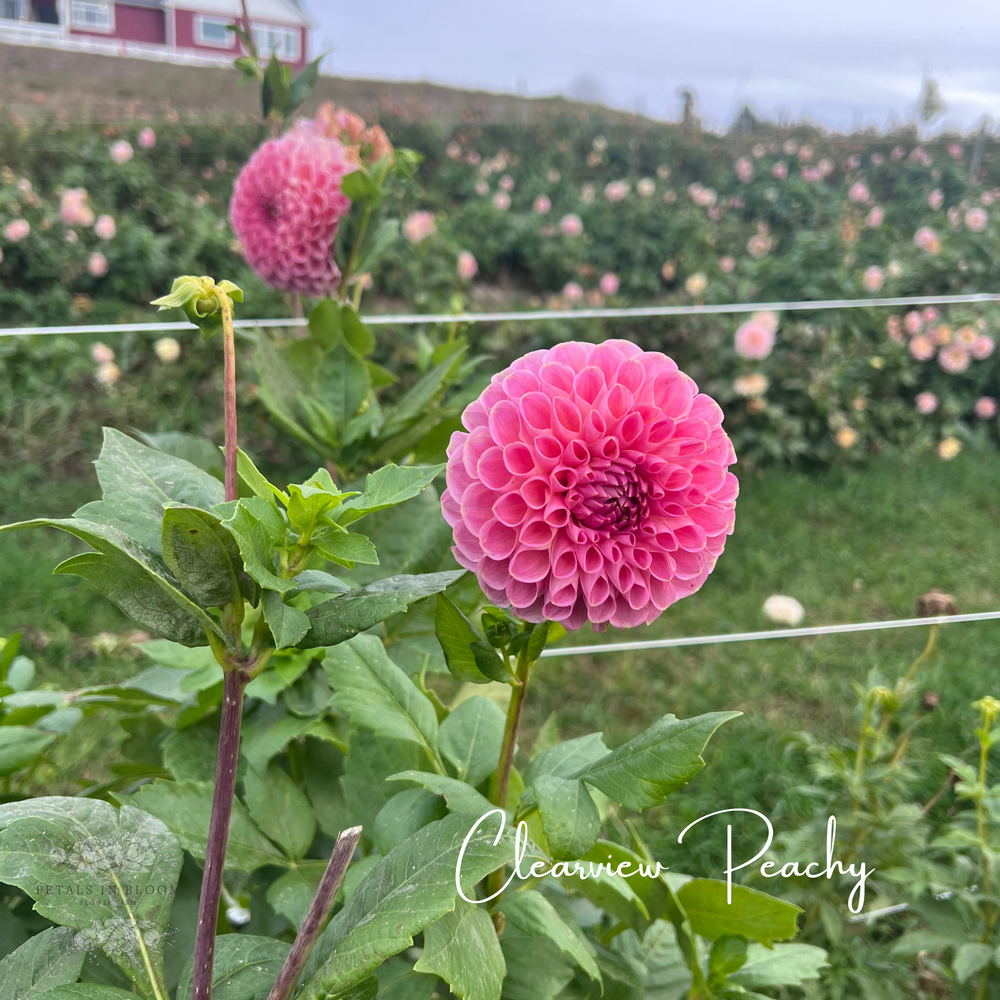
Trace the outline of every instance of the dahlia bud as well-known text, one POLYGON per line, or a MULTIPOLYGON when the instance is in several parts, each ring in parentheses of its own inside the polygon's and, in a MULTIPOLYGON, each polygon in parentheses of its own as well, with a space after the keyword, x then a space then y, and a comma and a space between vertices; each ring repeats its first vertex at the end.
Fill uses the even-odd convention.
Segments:
POLYGON ((954 597, 946 594, 936 589, 932 590, 916 599, 916 617, 933 617, 958 614, 954 597))
POLYGON ((227 306, 231 312, 233 302, 243 302, 243 291, 231 281, 224 280, 217 283, 209 276, 183 276, 175 279, 169 294, 151 302, 162 311, 173 308, 182 308, 192 322, 200 328, 203 339, 207 340, 222 329, 221 311, 227 306))

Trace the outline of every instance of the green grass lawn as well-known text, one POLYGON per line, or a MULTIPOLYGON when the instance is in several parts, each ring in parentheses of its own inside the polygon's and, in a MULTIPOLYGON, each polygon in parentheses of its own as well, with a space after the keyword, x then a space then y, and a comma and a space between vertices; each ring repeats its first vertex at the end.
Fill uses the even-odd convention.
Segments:
MULTIPOLYGON (((1000 455, 965 452, 949 464, 932 457, 906 464, 888 460, 816 476, 776 469, 748 476, 743 482, 734 536, 702 591, 671 609, 655 626, 605 638, 706 634, 773 627, 760 610, 767 595, 784 592, 802 601, 808 625, 911 617, 915 598, 934 586, 955 596, 961 612, 1000 609, 1000 455)), ((647 830, 668 858, 677 832, 690 819, 719 808, 744 805, 771 811, 786 789, 806 778, 805 762, 786 751, 783 735, 806 728, 826 736, 850 733, 855 726, 852 681, 863 682, 873 666, 893 680, 905 671, 927 641, 924 628, 894 631, 547 660, 536 667, 526 715, 527 737, 555 710, 564 738, 600 729, 616 745, 667 711, 683 717, 714 710, 737 709, 746 714, 722 729, 711 746, 708 768, 684 791, 648 817, 647 830)), ((54 564, 74 551, 72 540, 61 534, 32 532, 0 538, 0 636, 20 627, 29 630, 28 653, 36 658, 42 678, 65 687, 121 679, 138 669, 134 654, 97 652, 88 639, 102 631, 124 633, 131 627, 121 614, 80 579, 50 576, 54 564)), ((971 701, 985 693, 1000 694, 996 657, 1000 623, 987 622, 944 627, 936 652, 919 677, 919 686, 940 693, 940 707, 925 725, 921 739, 936 751, 965 752, 971 701)), ((95 494, 96 483, 79 479, 39 493, 9 481, 0 486, 5 521, 40 511, 62 516, 95 494)), ((60 747, 54 763, 69 767, 68 775, 50 774, 61 791, 88 759, 95 776, 113 757, 115 729, 95 716, 60 747)), ((944 774, 928 773, 928 797, 944 774)), ((575 642, 596 641, 589 631, 579 632, 575 642)))

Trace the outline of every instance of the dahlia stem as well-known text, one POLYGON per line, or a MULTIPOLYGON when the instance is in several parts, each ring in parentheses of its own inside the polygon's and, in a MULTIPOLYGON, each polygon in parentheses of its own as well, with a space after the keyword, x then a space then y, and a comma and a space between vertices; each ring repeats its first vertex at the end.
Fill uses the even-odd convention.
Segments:
POLYGON ((341 300, 345 302, 349 301, 348 287, 358 262, 362 242, 365 236, 372 213, 371 204, 365 204, 358 229, 340 284, 341 300))
POLYGON ((238 495, 237 460, 236 367, 232 304, 227 295, 221 295, 220 299, 223 330, 224 359, 225 469, 225 501, 237 500, 238 495))
POLYGON ((231 667, 224 672, 223 699, 215 783, 195 941, 192 984, 192 1000, 210 1000, 216 931, 229 828, 234 798, 239 750, 244 690, 247 679, 242 669, 231 667))
POLYGON ((516 738, 523 707, 531 664, 528 659, 527 650, 527 642, 518 655, 514 681, 511 685, 512 689, 498 765, 492 779, 490 799, 495 805, 505 809, 510 776, 516 745, 516 738))
POLYGON ((331 910, 361 835, 362 827, 356 826, 345 830, 339 835, 332 854, 317 891, 282 969, 269 995, 267 1000, 287 1000, 294 988, 331 910))

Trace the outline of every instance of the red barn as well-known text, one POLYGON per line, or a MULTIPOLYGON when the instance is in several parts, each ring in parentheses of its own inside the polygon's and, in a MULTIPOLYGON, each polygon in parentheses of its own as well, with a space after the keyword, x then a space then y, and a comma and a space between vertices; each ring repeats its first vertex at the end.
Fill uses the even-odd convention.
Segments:
MULTIPOLYGON (((226 26, 243 19, 241 0, 0 0, 0 36, 15 42, 21 34, 29 44, 44 44, 47 36, 53 45, 64 47, 104 48, 137 54, 161 47, 165 58, 172 52, 181 57, 195 55, 221 61, 236 58, 241 52, 241 43, 226 26)), ((308 61, 308 32, 313 22, 295 0, 246 0, 254 41, 265 59, 274 51, 282 61, 299 68, 308 61)))

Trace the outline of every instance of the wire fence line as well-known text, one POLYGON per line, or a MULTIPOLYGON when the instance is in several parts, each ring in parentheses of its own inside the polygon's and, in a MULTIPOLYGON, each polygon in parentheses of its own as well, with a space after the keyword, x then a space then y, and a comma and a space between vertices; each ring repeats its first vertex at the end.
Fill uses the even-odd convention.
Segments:
POLYGON ((658 639, 548 648, 541 653, 541 657, 552 657, 612 653, 774 639, 821 636, 953 623, 986 621, 1000 619, 1000 611, 856 623, 735 633, 727 633, 705 636, 658 639))
MULTIPOLYGON (((790 312, 808 312, 865 308, 901 308, 912 306, 1000 303, 998 293, 969 293, 965 294, 896 297, 705 304, 665 305, 638 307, 446 313, 424 314, 375 314, 362 316, 364 322, 371 326, 403 326, 452 323, 473 324, 504 322, 534 322, 548 320, 619 319, 741 314, 759 311, 790 312)), ((0 328, 0 338, 48 335, 71 335, 137 332, 162 332, 196 330, 194 325, 184 321, 146 322, 0 328)), ((291 328, 308 325, 305 318, 236 320, 234 327, 239 331, 259 328, 291 328)))

